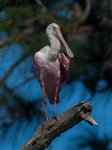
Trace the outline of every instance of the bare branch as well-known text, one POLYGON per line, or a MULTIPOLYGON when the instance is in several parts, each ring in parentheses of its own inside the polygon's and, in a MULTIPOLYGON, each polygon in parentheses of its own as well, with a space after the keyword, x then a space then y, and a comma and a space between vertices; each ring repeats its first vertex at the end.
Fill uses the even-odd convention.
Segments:
POLYGON ((0 48, 4 46, 6 44, 11 43, 12 39, 11 41, 11 38, 6 38, 8 39, 0 40, 0 48))
POLYGON ((43 12, 37 16, 26 21, 18 25, 15 26, 20 27, 28 27, 22 31, 22 32, 11 36, 6 39, 2 40, 0 40, 0 48, 6 45, 7 44, 8 44, 19 39, 23 38, 28 35, 32 33, 38 29, 37 25, 36 27, 33 27, 33 23, 35 23, 35 21, 39 21, 39 23, 43 25, 43 19, 44 21, 43 16, 44 16, 46 11, 48 11, 50 15, 51 15, 53 14, 49 12, 48 10, 40 0, 36 0, 37 4, 41 7, 42 7, 43 12))
POLYGON ((11 3, 13 1, 11 0, 3 0, 0 4, 0 13, 4 8, 5 7, 11 3))
POLYGON ((65 8, 66 6, 72 10, 74 11, 74 5, 70 4, 66 2, 63 2, 61 3, 52 11, 54 15, 55 13, 55 16, 57 12, 61 9, 65 8))
POLYGON ((41 14, 40 14, 37 16, 28 20, 24 22, 19 24, 17 27, 23 27, 28 26, 26 27, 31 27, 33 23, 37 22, 35 21, 41 21, 39 20, 43 17, 43 13, 41 14))
POLYGON ((68 5, 66 2, 63 2, 57 6, 53 11, 53 14, 55 14, 61 9, 68 5))
POLYGON ((11 88, 10 89, 10 90, 14 90, 18 88, 19 88, 33 79, 35 79, 35 76, 31 77, 30 77, 26 79, 21 83, 11 88))
POLYGON ((51 119, 47 121, 39 127, 33 136, 26 144, 22 146, 19 150, 43 150, 50 145, 53 140, 62 133, 73 127, 75 125, 79 123, 83 120, 84 120, 90 124, 90 125, 94 125, 98 126, 98 125, 94 119, 93 119, 91 115, 92 109, 92 105, 91 107, 90 102, 88 103, 80 102, 80 103, 69 109, 59 116, 58 116, 55 118, 51 118, 51 119))
POLYGON ((47 10, 47 9, 43 3, 39 0, 35 0, 38 5, 42 8, 43 12, 46 12, 47 10))
POLYGON ((25 55, 14 64, 10 67, 10 68, 6 73, 2 79, 0 81, 0 85, 3 84, 3 83, 13 70, 16 66, 28 56, 28 54, 25 55))
POLYGON ((90 12, 91 8, 91 0, 85 0, 86 4, 86 7, 84 12, 82 12, 82 17, 76 22, 74 27, 73 32, 77 32, 76 31, 79 25, 83 23, 87 18, 90 12))
POLYGON ((19 39, 23 38, 28 35, 34 32, 34 30, 35 32, 37 28, 32 28, 34 27, 30 28, 32 27, 28 28, 27 28, 20 33, 12 36, 6 39, 0 41, 0 48, 6 45, 7 44, 12 43, 10 42, 15 41, 19 39))

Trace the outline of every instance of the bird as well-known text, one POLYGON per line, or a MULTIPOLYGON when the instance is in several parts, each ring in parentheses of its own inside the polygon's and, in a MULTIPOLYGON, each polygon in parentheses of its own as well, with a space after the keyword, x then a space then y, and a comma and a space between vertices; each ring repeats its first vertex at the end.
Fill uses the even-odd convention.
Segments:
POLYGON ((69 65, 69 61, 67 57, 61 52, 61 42, 62 42, 64 46, 69 57, 73 58, 74 56, 73 52, 70 49, 64 39, 60 29, 60 26, 55 23, 52 23, 48 25, 46 29, 46 35, 50 43, 50 45, 46 46, 39 51, 34 54, 34 68, 36 76, 37 79, 42 89, 46 113, 46 120, 48 120, 47 101, 46 94, 48 98, 51 105, 54 104, 54 117, 56 117, 56 103, 57 105, 60 101, 59 97, 59 93, 61 90, 62 86, 66 79, 68 73, 69 65))

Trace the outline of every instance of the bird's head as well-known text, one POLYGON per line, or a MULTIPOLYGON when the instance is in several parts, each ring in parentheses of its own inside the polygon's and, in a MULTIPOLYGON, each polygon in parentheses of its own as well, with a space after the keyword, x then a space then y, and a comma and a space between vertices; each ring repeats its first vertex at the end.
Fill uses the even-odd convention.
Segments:
POLYGON ((60 40, 63 44, 65 48, 67 53, 69 56, 69 57, 73 58, 71 57, 74 57, 74 55, 68 46, 63 37, 59 26, 55 23, 53 23, 49 25, 46 30, 46 35, 49 39, 50 36, 54 36, 60 40))

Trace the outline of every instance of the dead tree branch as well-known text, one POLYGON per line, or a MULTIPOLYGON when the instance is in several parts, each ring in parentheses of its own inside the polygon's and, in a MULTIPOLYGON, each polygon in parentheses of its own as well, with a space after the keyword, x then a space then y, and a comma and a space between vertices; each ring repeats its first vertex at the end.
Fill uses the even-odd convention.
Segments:
POLYGON ((19 88, 27 83, 32 80, 35 79, 35 76, 27 78, 23 81, 23 82, 9 89, 12 91, 18 88, 19 88))
POLYGON ((42 13, 37 16, 28 20, 24 22, 19 24, 19 25, 16 26, 18 27, 30 27, 31 28, 36 21, 37 21, 41 22, 40 21, 43 16, 43 13, 42 13))
POLYGON ((21 58, 15 63, 11 66, 4 76, 0 81, 0 85, 2 85, 6 79, 11 73, 16 66, 21 62, 24 60, 25 60, 28 55, 29 54, 25 54, 25 56, 24 54, 22 58, 21 58))
POLYGON ((52 141, 62 133, 73 127, 75 125, 79 123, 83 120, 84 120, 90 124, 90 125, 94 125, 98 126, 98 125, 94 119, 93 119, 91 115, 92 111, 92 105, 91 107, 90 102, 86 103, 85 103, 81 101, 81 102, 76 105, 73 107, 72 107, 59 116, 58 116, 55 118, 51 118, 51 119, 47 121, 39 127, 33 136, 26 144, 22 146, 19 150, 43 150, 50 145, 52 141))
POLYGON ((58 11, 66 7, 71 8, 69 9, 74 10, 74 6, 66 2, 63 2, 59 4, 52 12, 55 16, 56 15, 58 11))
POLYGON ((42 4, 41 0, 35 0, 38 5, 42 8, 43 12, 46 12, 47 10, 47 9, 43 3, 42 4))
POLYGON ((19 33, 7 38, 8 39, 0 40, 0 48, 4 46, 5 46, 5 45, 17 40, 21 39, 30 34, 36 31, 38 29, 36 28, 35 28, 31 27, 33 28, 28 28, 24 29, 21 33, 19 33))
POLYGON ((86 4, 86 7, 84 12, 82 12, 82 15, 80 19, 76 22, 74 27, 73 32, 77 32, 76 31, 80 24, 82 24, 87 18, 90 12, 91 8, 91 0, 85 0, 86 4))
POLYGON ((11 3, 13 1, 11 0, 3 0, 0 4, 0 13, 4 8, 5 7, 11 3))

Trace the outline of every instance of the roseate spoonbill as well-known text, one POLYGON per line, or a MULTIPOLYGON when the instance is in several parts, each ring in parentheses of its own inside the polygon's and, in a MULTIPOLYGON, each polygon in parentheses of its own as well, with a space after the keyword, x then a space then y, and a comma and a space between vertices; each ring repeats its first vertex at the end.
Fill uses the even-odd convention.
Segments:
POLYGON ((58 104, 60 102, 59 97, 59 93, 61 90, 61 88, 66 78, 68 71, 69 65, 69 61, 64 54, 60 52, 61 48, 61 44, 60 41, 62 42, 65 48, 67 53, 71 58, 74 56, 72 52, 69 48, 64 39, 60 30, 60 27, 55 23, 53 23, 49 25, 46 30, 46 35, 50 43, 50 46, 46 46, 39 51, 35 53, 34 58, 34 65, 36 76, 39 82, 43 92, 45 106, 46 112, 46 120, 48 120, 47 103, 46 94, 47 94, 50 104, 54 104, 54 116, 56 116, 56 104, 58 104))

